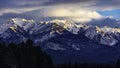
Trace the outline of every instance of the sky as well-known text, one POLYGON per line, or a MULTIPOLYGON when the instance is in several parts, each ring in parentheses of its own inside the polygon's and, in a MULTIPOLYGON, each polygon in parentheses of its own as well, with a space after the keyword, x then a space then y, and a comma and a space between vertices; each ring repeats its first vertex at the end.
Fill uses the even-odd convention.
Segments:
POLYGON ((113 25, 112 24, 118 25, 120 21, 120 0, 0 0, 0 22, 4 22, 5 20, 9 20, 9 19, 18 17, 21 18, 33 19, 40 20, 58 19, 66 19, 71 20, 77 22, 83 23, 87 23, 92 22, 91 24, 99 25, 103 25, 104 23, 104 26, 109 24, 113 25), (106 19, 109 20, 109 19, 112 20, 112 22, 110 21, 108 22, 111 22, 106 24, 106 19), (102 20, 102 23, 99 22, 102 20), (114 20, 116 21, 113 22, 113 20, 114 20))

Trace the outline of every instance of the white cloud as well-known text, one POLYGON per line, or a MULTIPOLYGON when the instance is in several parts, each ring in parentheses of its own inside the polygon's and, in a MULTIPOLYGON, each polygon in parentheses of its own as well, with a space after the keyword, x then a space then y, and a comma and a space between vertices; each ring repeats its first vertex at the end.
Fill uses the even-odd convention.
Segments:
MULTIPOLYGON (((107 11, 111 10, 116 9, 120 9, 120 8, 119 8, 120 4, 117 3, 120 3, 120 1, 117 2, 116 0, 115 2, 113 1, 109 2, 109 1, 107 2, 106 0, 107 4, 102 5, 98 5, 98 3, 101 1, 97 0, 96 1, 94 0, 90 1, 86 1, 75 3, 59 4, 48 6, 41 6, 42 3, 43 5, 44 1, 43 2, 42 0, 40 6, 39 3, 36 2, 36 1, 32 3, 33 2, 28 2, 27 5, 34 5, 36 4, 36 6, 32 7, 22 7, 6 8, 2 8, 0 11, 0 15, 2 15, 6 13, 16 13, 18 14, 30 11, 39 10, 41 11, 40 12, 40 14, 37 14, 43 17, 64 17, 68 19, 71 19, 78 22, 80 21, 81 22, 87 22, 92 20, 93 19, 99 19, 104 17, 102 16, 98 13, 96 12, 99 11, 107 11), (112 2, 116 4, 112 4, 110 6, 110 3, 113 3, 112 2), (45 8, 43 9, 41 8, 45 8), (43 10, 41 10, 39 9, 41 9, 43 10)), ((22 3, 18 3, 18 5, 23 6, 27 4, 23 2, 22 3)), ((50 0, 46 0, 45 2, 47 2, 50 0)))
POLYGON ((103 17, 98 13, 96 11, 92 11, 77 9, 78 10, 74 9, 67 9, 63 8, 65 9, 61 8, 53 8, 55 9, 50 9, 46 11, 45 10, 43 16, 52 17, 64 17, 70 19, 74 20, 72 21, 81 22, 87 22, 92 20, 93 19, 99 19, 103 17))
POLYGON ((86 6, 90 6, 92 4, 93 6, 94 3, 93 2, 89 3, 89 4, 85 2, 86 3, 81 3, 81 6, 78 7, 78 2, 76 5, 72 6, 72 4, 61 4, 63 5, 59 4, 61 5, 51 6, 45 6, 31 7, 17 8, 8 8, 1 10, 0 11, 0 15, 2 15, 6 13, 15 13, 20 14, 21 13, 35 10, 40 10, 40 12, 42 14, 38 14, 44 17, 64 17, 68 19, 70 19, 77 22, 87 22, 92 20, 93 19, 99 19, 103 17, 98 13, 95 11, 89 10, 85 8, 82 7, 86 6), (44 8, 45 9, 41 10, 40 9, 44 8))

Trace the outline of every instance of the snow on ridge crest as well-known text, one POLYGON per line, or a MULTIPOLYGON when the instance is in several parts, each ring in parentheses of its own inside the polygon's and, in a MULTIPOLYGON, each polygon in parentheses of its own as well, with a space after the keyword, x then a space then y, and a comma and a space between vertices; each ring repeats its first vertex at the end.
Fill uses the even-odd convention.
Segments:
POLYGON ((106 26, 100 29, 105 32, 115 33, 116 32, 120 33, 120 28, 111 28, 106 26))
POLYGON ((28 23, 31 22, 35 22, 32 20, 27 20, 23 18, 12 18, 11 21, 12 19, 13 23, 21 27, 23 27, 28 21, 28 23))
MULTIPOLYGON (((71 33, 77 34, 77 33, 79 30, 79 28, 83 28, 84 30, 88 29, 92 27, 95 27, 93 26, 92 26, 84 24, 77 24, 72 21, 68 20, 62 20, 56 19, 54 20, 48 21, 44 21, 44 25, 45 24, 51 23, 55 23, 60 26, 61 26, 71 32, 72 30, 73 32, 71 33)), ((101 28, 97 26, 95 26, 96 31, 97 33, 101 32, 108 33, 113 33, 117 32, 120 33, 120 28, 113 28, 106 26, 101 28)), ((22 18, 15 18, 11 19, 13 22, 15 24, 21 27, 23 27, 26 23, 30 23, 35 21, 33 20, 29 20, 22 18)), ((39 21, 42 22, 43 22, 43 21, 39 21)))

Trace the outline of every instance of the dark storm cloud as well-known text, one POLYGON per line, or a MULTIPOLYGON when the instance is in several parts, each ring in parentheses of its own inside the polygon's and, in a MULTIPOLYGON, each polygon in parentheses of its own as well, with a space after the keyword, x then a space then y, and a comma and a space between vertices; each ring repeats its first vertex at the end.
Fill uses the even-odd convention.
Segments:
POLYGON ((118 5, 120 2, 120 0, 49 0, 48 5, 49 3, 52 4, 56 4, 69 3, 74 3, 85 2, 89 2, 87 3, 92 2, 96 2, 98 4, 95 4, 99 6, 106 5, 118 5))
MULTIPOLYGON (((36 6, 49 5, 59 4, 66 3, 72 3, 83 2, 84 0, 0 0, 0 8, 11 7, 28 7, 33 6, 31 7, 36 6)), ((85 0, 87 1, 88 1, 90 0, 85 0)))
POLYGON ((109 5, 107 6, 112 5, 119 5, 120 1, 120 0, 99 0, 99 3, 98 1, 97 5, 102 6, 109 5))
POLYGON ((92 0, 49 0, 49 2, 45 3, 51 5, 55 4, 59 4, 72 3, 76 3, 83 2, 94 1, 92 0))
POLYGON ((95 5, 100 6, 113 5, 119 5, 120 1, 118 0, 0 0, 0 7, 22 7, 31 6, 35 6, 48 5, 61 4, 72 3, 75 4, 73 3, 85 2, 89 2, 87 3, 92 2, 96 2, 97 4, 95 5))
POLYGON ((38 5, 39 4, 40 6, 42 1, 40 1, 32 0, 34 1, 30 0, 3 0, 1 1, 0 2, 0 8, 8 8, 21 7, 28 7, 38 5))
MULTIPOLYGON (((48 6, 52 6, 50 5, 55 6, 59 4, 73 4, 71 6, 77 5, 75 4, 78 3, 85 3, 85 1, 88 5, 91 1, 92 2, 96 4, 88 6, 86 7, 91 8, 96 7, 96 10, 98 8, 99 9, 108 8, 112 8, 110 7, 115 8, 117 7, 117 9, 120 5, 120 0, 108 0, 110 1, 106 0, 0 0, 0 10, 4 9, 8 8, 6 9, 11 8, 11 9, 14 8, 20 8, 31 7, 35 7, 48 6)), ((80 4, 79 4, 80 6, 82 5, 80 4)))

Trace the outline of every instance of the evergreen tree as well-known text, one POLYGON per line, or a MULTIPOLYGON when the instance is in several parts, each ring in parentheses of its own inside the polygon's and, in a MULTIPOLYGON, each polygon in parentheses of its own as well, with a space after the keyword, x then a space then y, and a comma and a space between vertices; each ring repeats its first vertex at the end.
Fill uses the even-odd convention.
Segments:
POLYGON ((116 63, 116 68, 120 68, 120 60, 117 60, 116 63))
POLYGON ((31 41, 30 39, 25 42, 27 43, 22 42, 22 43, 15 45, 17 44, 11 43, 9 44, 8 47, 4 44, 0 44, 0 68, 53 68, 53 64, 51 59, 49 55, 47 53, 43 52, 42 51, 40 47, 38 46, 33 46, 33 44, 32 39, 31 41))

